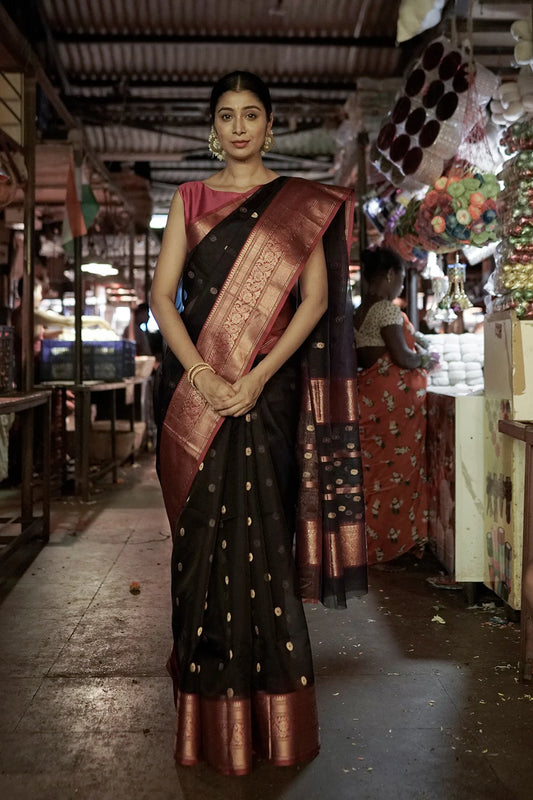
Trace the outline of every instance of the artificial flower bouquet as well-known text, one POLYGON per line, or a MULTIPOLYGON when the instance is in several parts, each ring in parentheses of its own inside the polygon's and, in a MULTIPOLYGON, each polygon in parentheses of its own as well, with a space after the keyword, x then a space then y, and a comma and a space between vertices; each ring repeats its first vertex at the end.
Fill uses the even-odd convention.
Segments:
POLYGON ((464 171, 438 178, 421 203, 415 226, 423 242, 432 243, 431 250, 457 250, 463 245, 483 246, 498 239, 498 216, 496 199, 500 190, 498 182, 494 174, 464 171))
POLYGON ((385 231, 383 244, 396 252, 406 261, 413 263, 419 261, 425 262, 427 255, 427 250, 423 248, 420 242, 420 238, 416 230, 415 225, 420 206, 420 200, 412 198, 407 205, 401 216, 393 221, 393 227, 390 227, 385 231))

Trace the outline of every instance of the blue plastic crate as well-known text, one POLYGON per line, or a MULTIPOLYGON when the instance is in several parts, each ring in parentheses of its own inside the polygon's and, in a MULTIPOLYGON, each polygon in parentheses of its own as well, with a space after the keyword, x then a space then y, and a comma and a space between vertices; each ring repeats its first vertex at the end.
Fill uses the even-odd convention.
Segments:
MULTIPOLYGON (((97 380, 105 382, 111 382, 135 375, 135 342, 128 340, 83 342, 83 380, 97 380)), ((41 382, 66 381, 74 381, 74 342, 48 339, 43 339, 41 350, 40 377, 41 382)))

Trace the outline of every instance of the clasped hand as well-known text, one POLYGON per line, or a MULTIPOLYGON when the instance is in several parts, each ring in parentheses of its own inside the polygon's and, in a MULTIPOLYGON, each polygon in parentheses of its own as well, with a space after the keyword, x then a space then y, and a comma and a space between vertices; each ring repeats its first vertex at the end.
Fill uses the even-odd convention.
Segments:
POLYGON ((197 377, 195 381, 197 388, 211 407, 222 416, 242 416, 254 407, 263 388, 263 383, 252 371, 235 382, 231 384, 220 376, 204 370, 197 377))

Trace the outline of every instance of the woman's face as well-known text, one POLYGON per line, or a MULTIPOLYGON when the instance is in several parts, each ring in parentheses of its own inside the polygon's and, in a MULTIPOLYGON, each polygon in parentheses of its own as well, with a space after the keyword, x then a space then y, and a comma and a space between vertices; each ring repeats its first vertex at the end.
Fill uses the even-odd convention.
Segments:
POLYGON ((267 119, 266 110, 257 96, 253 92, 245 91, 227 91, 219 99, 215 110, 214 125, 218 138, 224 150, 229 158, 239 161, 246 161, 255 156, 262 150, 266 135, 270 132, 272 125, 272 117, 267 119))

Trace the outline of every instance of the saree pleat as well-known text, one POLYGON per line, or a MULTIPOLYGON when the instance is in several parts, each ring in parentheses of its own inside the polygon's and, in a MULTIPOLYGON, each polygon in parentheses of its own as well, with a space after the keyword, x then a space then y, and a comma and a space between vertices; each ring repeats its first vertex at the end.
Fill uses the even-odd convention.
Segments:
POLYGON ((312 658, 302 600, 322 600, 343 607, 348 596, 366 589, 363 506, 355 392, 355 363, 347 283, 346 220, 353 208, 344 209, 347 192, 327 187, 316 201, 307 182, 293 181, 294 190, 287 190, 287 179, 280 178, 257 191, 242 204, 208 214, 187 235, 194 244, 185 267, 183 283, 185 307, 181 317, 201 354, 230 381, 266 354, 289 323, 295 307, 297 278, 311 250, 325 230, 324 246, 330 274, 330 309, 304 346, 268 381, 254 409, 243 417, 210 419, 200 395, 185 385, 183 370, 171 352, 166 353, 156 387, 159 434, 158 467, 173 537, 172 570, 172 619, 174 646, 167 667, 173 679, 177 714, 176 761, 191 765, 203 758, 223 774, 242 775, 250 771, 254 754, 285 766, 312 758, 320 750, 312 658), (290 207, 291 196, 298 211, 298 222, 277 231, 271 205, 280 199, 280 220, 290 207), (237 321, 241 309, 250 329, 241 341, 237 321), (224 319, 232 322, 223 336, 217 336, 224 319), (245 258, 243 252, 257 266, 256 273, 245 258), (295 532, 298 568, 294 556, 295 532))
POLYGON ((296 366, 290 363, 280 370, 268 384, 255 409, 245 417, 227 419, 215 438, 194 483, 174 536, 172 576, 174 650, 169 669, 179 688, 179 704, 189 721, 181 720, 176 754, 181 763, 195 763, 202 755, 221 772, 236 774, 249 771, 253 745, 257 753, 287 765, 319 751, 311 651, 293 563, 290 518, 294 519, 294 454, 292 445, 297 419, 296 366), (308 735, 304 747, 298 733, 302 722, 308 735), (286 721, 280 723, 280 707, 286 721), (188 698, 200 696, 199 704, 188 698))

